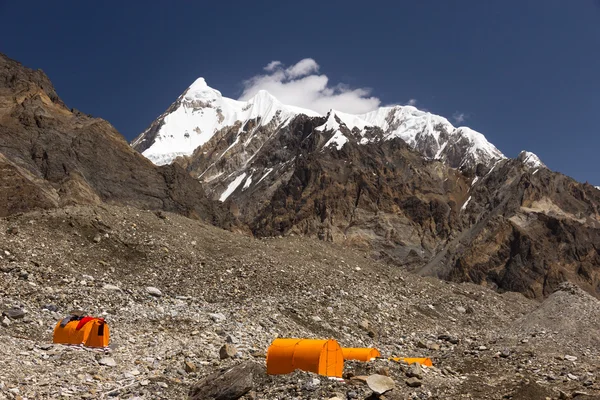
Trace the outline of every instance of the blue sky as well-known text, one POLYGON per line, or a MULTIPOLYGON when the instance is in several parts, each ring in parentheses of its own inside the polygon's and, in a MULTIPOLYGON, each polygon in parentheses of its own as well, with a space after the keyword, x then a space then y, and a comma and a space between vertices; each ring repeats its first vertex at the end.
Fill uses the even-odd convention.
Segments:
POLYGON ((305 58, 313 58, 331 87, 342 83, 351 89, 366 88, 383 104, 416 102, 416 106, 447 117, 456 125, 466 125, 481 132, 507 156, 515 157, 521 149, 533 150, 551 169, 600 186, 600 8, 599 0, 407 1, 311 1, 295 2, 269 1, 257 2, 149 1, 57 2, 37 1, 21 2, 0 0, 0 51, 32 68, 41 68, 49 75, 62 98, 69 106, 106 119, 130 140, 142 131, 198 77, 203 75, 209 84, 231 98, 242 96, 245 80, 265 72, 262 68, 275 59, 289 66, 305 58), (465 121, 455 121, 461 114, 465 121))

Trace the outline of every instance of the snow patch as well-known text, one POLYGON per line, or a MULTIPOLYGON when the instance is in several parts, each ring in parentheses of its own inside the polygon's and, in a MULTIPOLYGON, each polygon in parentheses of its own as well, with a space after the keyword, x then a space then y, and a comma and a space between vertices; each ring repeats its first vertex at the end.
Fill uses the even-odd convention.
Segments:
POLYGON ((469 203, 472 197, 470 195, 469 197, 466 201, 461 208, 462 212, 463 211, 467 208, 467 206, 469 203))
POLYGON ((229 184, 227 188, 221 195, 219 199, 219 201, 224 202, 238 187, 242 182, 246 176, 246 172, 237 177, 229 184))

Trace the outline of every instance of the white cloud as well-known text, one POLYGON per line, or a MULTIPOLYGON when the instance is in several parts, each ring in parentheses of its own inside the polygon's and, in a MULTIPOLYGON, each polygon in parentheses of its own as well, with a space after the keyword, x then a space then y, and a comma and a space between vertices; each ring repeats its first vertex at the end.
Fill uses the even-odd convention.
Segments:
POLYGON ((278 68, 282 63, 279 61, 275 61, 272 61, 266 66, 264 68, 265 71, 271 72, 278 68))
POLYGON ((408 102, 407 104, 411 106, 416 106, 417 102, 418 102, 417 99, 411 98, 408 102))
POLYGON ((459 124, 465 122, 468 117, 468 115, 457 111, 452 116, 455 122, 459 124))
POLYGON ((247 100, 254 96, 259 90, 266 90, 283 103, 313 110, 324 115, 331 109, 354 114, 366 113, 375 109, 380 105, 380 100, 376 97, 370 96, 370 89, 360 88, 353 89, 346 84, 329 85, 329 79, 326 75, 318 73, 319 65, 314 59, 306 58, 287 68, 279 61, 272 61, 263 69, 268 73, 263 75, 257 75, 244 82, 244 90, 239 100, 247 100))

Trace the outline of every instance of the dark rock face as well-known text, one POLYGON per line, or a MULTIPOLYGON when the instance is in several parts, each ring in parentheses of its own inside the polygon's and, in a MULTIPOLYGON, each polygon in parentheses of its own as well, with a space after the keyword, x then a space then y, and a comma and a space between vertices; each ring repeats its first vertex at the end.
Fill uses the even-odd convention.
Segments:
POLYGON ((225 371, 212 374, 204 378, 193 387, 190 392, 190 400, 236 400, 240 398, 250 391, 255 386, 256 382, 266 379, 266 371, 264 366, 254 362, 245 362, 225 371))
POLYGON ((129 205, 146 209, 159 209, 210 220, 221 225, 227 225, 226 213, 220 210, 219 206, 206 198, 202 186, 179 166, 157 167, 133 150, 119 133, 106 121, 69 110, 59 98, 46 75, 40 71, 33 71, 0 54, 0 168, 3 172, 0 178, 2 183, 0 217, 35 208, 48 208, 71 204, 96 204, 103 202, 129 205))
POLYGON ((517 160, 503 160, 489 166, 481 164, 463 171, 449 167, 447 163, 428 160, 399 139, 360 144, 354 140, 359 135, 345 134, 350 139, 339 151, 334 147, 322 147, 334 134, 314 129, 324 123, 324 119, 299 116, 286 127, 261 127, 249 141, 251 128, 236 142, 237 129, 223 130, 190 157, 178 159, 178 163, 203 181, 208 193, 216 200, 242 172, 246 174, 224 203, 258 236, 305 235, 362 248, 373 256, 421 273, 455 281, 475 282, 501 290, 517 291, 532 297, 547 297, 564 279, 575 282, 597 297, 600 293, 600 261, 598 247, 600 236, 600 191, 544 168, 534 168, 517 160), (235 143, 250 143, 246 147, 235 143))

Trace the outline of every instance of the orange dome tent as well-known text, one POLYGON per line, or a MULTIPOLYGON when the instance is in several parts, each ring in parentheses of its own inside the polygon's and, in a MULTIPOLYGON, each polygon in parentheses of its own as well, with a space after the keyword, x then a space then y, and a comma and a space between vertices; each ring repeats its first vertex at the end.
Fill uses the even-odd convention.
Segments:
POLYGON ((82 345, 89 347, 107 347, 109 343, 109 328, 104 319, 85 316, 87 317, 70 316, 58 322, 54 328, 53 342, 59 344, 82 345))
POLYGON ((374 348, 342 348, 344 360, 357 360, 367 362, 381 356, 380 352, 374 348))
POLYGON ((288 374, 298 369, 331 377, 342 377, 343 369, 344 360, 342 350, 338 342, 332 339, 327 340, 309 339, 281 339, 279 338, 274 340, 267 350, 267 373, 271 375, 282 374, 288 374))

